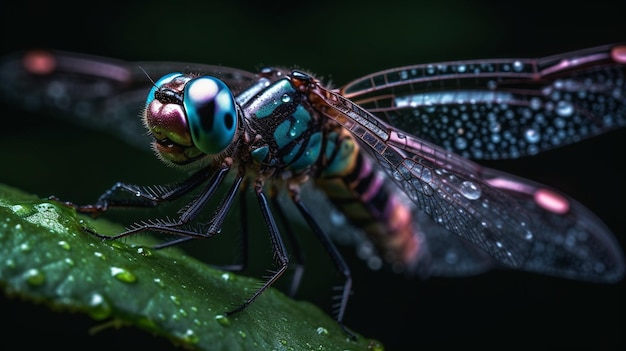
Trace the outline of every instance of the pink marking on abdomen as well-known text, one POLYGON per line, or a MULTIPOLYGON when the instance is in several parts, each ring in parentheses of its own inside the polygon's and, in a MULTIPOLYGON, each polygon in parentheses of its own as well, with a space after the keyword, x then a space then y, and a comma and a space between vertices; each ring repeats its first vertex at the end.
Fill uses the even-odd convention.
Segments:
POLYGON ((361 198, 364 202, 368 202, 369 201, 380 191, 383 184, 383 180, 380 176, 376 175, 374 175, 374 177, 368 188, 365 192, 361 194, 361 198))

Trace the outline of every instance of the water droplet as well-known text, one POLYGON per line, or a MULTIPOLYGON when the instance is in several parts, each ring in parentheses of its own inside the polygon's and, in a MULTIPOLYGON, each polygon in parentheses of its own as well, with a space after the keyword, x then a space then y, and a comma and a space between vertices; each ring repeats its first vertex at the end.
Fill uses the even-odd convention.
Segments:
POLYGON ((163 288, 165 285, 163 281, 159 278, 154 278, 153 280, 159 287, 163 288))
POLYGON ((226 272, 227 273, 223 273, 221 276, 221 278, 225 281, 229 281, 231 277, 231 275, 230 274, 226 272))
POLYGON ((64 262, 70 266, 74 266, 74 261, 70 258, 66 258, 65 257, 64 262))
POLYGON ((199 342, 200 338, 192 329, 188 329, 181 335, 181 339, 186 342, 192 344, 196 344, 199 342))
POLYGON ((132 283, 136 282, 137 278, 137 276, 128 270, 123 268, 116 267, 112 267, 110 268, 111 274, 112 276, 121 281, 127 283, 132 283))
POLYGON ((460 190, 462 195, 466 197, 467 199, 474 200, 478 199, 481 195, 482 192, 480 188, 474 183, 470 181, 465 181, 461 183, 461 185, 460 190))
MULTIPOLYGON (((29 243, 22 243, 19 247, 21 251, 27 252, 31 250, 32 249, 29 243)), ((15 227, 19 226, 19 224, 15 227)))
POLYGON ((230 321, 227 316, 221 315, 216 315, 216 317, 215 318, 218 323, 223 326, 230 326, 230 321))
POLYGON ((466 148, 467 146, 467 141, 465 138, 459 137, 455 139, 455 147, 460 150, 462 150, 466 148))
POLYGON ((542 104, 540 99, 536 97, 530 99, 530 108, 534 110, 536 110, 540 109, 542 104))
POLYGON ((343 225, 347 222, 345 215, 339 211, 334 209, 333 209, 330 214, 330 220, 332 224, 338 226, 343 225))
POLYGON ((181 303, 179 298, 177 297, 179 296, 174 295, 170 295, 170 300, 176 305, 180 305, 181 303))
POLYGON ((452 265, 457 264, 459 258, 458 254, 455 250, 449 249, 445 254, 444 258, 447 264, 448 264, 452 265))
POLYGON ((283 345, 287 345, 287 341, 288 340, 282 339, 278 341, 283 345))
POLYGON ((524 64, 520 61, 515 61, 513 64, 513 70, 516 72, 521 72, 523 69, 524 64))
POLYGON ((526 140, 530 143, 537 143, 540 139, 540 134, 537 130, 530 128, 526 130, 524 134, 526 140))
POLYGON ((59 245, 64 249, 66 250, 70 250, 71 248, 70 244, 68 242, 61 240, 63 241, 59 241, 58 244, 59 245))
POLYGON ((37 269, 30 269, 25 272, 24 276, 29 285, 34 286, 41 286, 45 281, 45 274, 39 270, 37 269))
POLYGON ((574 111, 574 108, 571 102, 562 100, 557 103, 556 110, 557 114, 563 117, 568 117, 572 115, 574 111))
POLYGON ((316 328, 316 330, 317 334, 322 335, 328 335, 329 333, 327 329, 323 327, 320 327, 316 328))
POLYGON ((147 257, 152 256, 152 252, 148 248, 142 247, 138 247, 137 249, 137 253, 145 257, 147 257))
POLYGON ((98 251, 94 252, 94 256, 95 256, 104 260, 106 260, 106 256, 104 255, 100 252, 96 252, 98 251))
POLYGON ((7 259, 6 258, 5 265, 9 268, 15 268, 16 266, 16 265, 15 261, 11 258, 7 259))
POLYGON ((239 329, 238 333, 240 336, 241 337, 245 339, 247 336, 247 335, 244 331, 240 330, 239 329))
POLYGON ((287 93, 283 94, 281 98, 282 102, 287 103, 291 101, 291 97, 287 94, 285 94, 287 93))
POLYGON ((91 317, 97 320, 102 320, 108 318, 111 314, 112 310, 110 305, 104 298, 103 296, 97 293, 93 293, 90 298, 89 303, 90 308, 89 313, 91 317))
POLYGON ((501 128, 501 124, 498 122, 494 120, 490 121, 489 122, 488 127, 489 131, 493 133, 497 133, 500 132, 501 128))
POLYGON ((372 270, 375 271, 379 270, 382 268, 383 264, 383 262, 381 258, 377 256, 373 255, 372 256, 367 258, 367 267, 372 270))

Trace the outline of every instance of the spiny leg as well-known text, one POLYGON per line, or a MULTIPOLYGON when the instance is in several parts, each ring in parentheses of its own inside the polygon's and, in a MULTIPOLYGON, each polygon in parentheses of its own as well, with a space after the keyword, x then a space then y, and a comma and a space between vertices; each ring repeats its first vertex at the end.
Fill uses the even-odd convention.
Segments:
POLYGON ((229 271, 242 271, 246 269, 248 265, 249 253, 249 235, 247 199, 248 182, 246 177, 244 178, 244 182, 239 191, 240 203, 240 211, 239 215, 241 224, 241 245, 240 243, 241 251, 241 262, 227 265, 220 265, 218 268, 229 271))
POLYGON ((188 223, 198 216, 202 209, 206 206, 229 171, 229 167, 223 167, 214 174, 211 180, 200 193, 200 194, 191 201, 179 211, 180 215, 176 221, 172 221, 168 219, 155 219, 132 224, 123 232, 112 236, 102 235, 92 231, 87 231, 91 234, 102 239, 109 240, 113 240, 141 232, 146 231, 152 231, 192 238, 208 238, 216 233, 210 230, 213 228, 210 224, 207 230, 201 230, 185 228, 184 225, 188 223))
MULTIPOLYGON (((218 268, 229 271, 241 271, 247 268, 249 251, 249 244, 248 246, 249 238, 247 204, 246 194, 247 182, 246 182, 239 191, 240 201, 240 215, 242 228, 241 241, 242 262, 229 265, 224 265, 218 266, 218 268)), ((156 245, 152 248, 157 249, 161 249, 183 243, 197 238, 194 237, 185 236, 156 245)), ((246 180, 244 177, 244 183, 246 180)))
POLYGON ((321 229, 315 220, 311 215, 309 211, 302 202, 296 192, 290 190, 290 196, 296 206, 322 245, 329 255, 338 272, 341 274, 344 279, 344 284, 341 290, 340 300, 337 312, 336 313, 336 320, 341 327, 351 338, 355 339, 357 337, 343 325, 343 319, 345 311, 351 291, 352 285, 352 279, 350 270, 348 266, 345 262, 342 256, 326 233, 321 229))
POLYGON ((218 206, 217 210, 213 215, 207 225, 197 229, 192 229, 183 227, 197 217, 206 206, 218 187, 222 182, 228 170, 226 169, 215 182, 211 182, 201 194, 188 204, 180 211, 181 215, 177 221, 171 221, 159 219, 147 222, 137 223, 125 232, 118 235, 117 237, 143 231, 153 231, 183 236, 193 238, 208 238, 220 232, 224 220, 232 205, 235 194, 237 193, 244 176, 238 176, 218 206))
POLYGON ((225 169, 223 168, 215 172, 213 168, 203 168, 181 182, 168 185, 143 186, 118 182, 100 196, 95 204, 83 205, 77 205, 71 202, 62 201, 52 195, 49 199, 61 202, 66 205, 71 207, 82 213, 89 213, 96 216, 106 211, 111 208, 122 207, 154 207, 164 202, 171 201, 176 199, 192 190, 212 176, 214 177, 225 169), (130 198, 121 198, 124 194, 133 196, 130 198))
POLYGON ((289 264, 287 253, 267 201, 267 199, 260 185, 256 185, 255 191, 259 205, 267 227, 269 231, 274 260, 278 267, 272 274, 256 292, 242 304, 238 307, 226 313, 228 316, 241 311, 253 302, 257 297, 277 280, 286 270, 289 264))
POLYGON ((270 194, 270 199, 272 206, 276 209, 277 215, 284 227, 289 241, 292 247, 292 252, 295 259, 294 271, 291 284, 289 291, 289 296, 293 297, 296 294, 301 282, 304 271, 305 264, 304 261, 304 256, 297 237, 285 213, 284 209, 278 200, 278 192, 275 188, 270 194))

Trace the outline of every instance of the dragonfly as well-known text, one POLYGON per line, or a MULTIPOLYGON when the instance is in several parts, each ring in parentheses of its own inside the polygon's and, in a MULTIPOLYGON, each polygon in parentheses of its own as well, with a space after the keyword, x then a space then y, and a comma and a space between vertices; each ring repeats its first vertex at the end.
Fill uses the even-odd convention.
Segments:
POLYGON ((187 198, 175 217, 153 218, 132 223, 122 233, 107 235, 85 230, 106 241, 148 231, 169 236, 157 249, 197 239, 207 239, 219 234, 235 202, 240 201, 241 234, 245 244, 249 235, 247 193, 254 193, 272 249, 276 267, 258 290, 228 314, 241 312, 286 272, 291 260, 282 234, 290 238, 296 266, 290 292, 295 293, 302 276, 303 263, 291 223, 297 216, 320 242, 343 279, 335 319, 348 332, 343 320, 352 286, 351 271, 335 244, 354 232, 353 243, 372 249, 366 260, 373 267, 383 260, 397 272, 420 277, 433 276, 464 277, 495 269, 512 269, 582 281, 612 283, 622 280, 626 266, 622 249, 610 229, 584 205, 553 187, 477 164, 481 160, 498 160, 525 157, 587 139, 626 125, 626 43, 616 43, 538 58, 490 59, 441 62, 394 68, 367 75, 335 88, 303 70, 269 67, 254 73, 226 66, 169 62, 132 62, 59 51, 28 51, 6 56, 0 62, 0 91, 6 100, 32 110, 42 110, 97 129, 109 130, 125 141, 143 148, 148 145, 165 164, 181 169, 187 178, 165 185, 140 185, 117 182, 93 204, 62 203, 95 216, 116 208, 150 208, 187 198), (217 206, 210 205, 217 195, 217 206))

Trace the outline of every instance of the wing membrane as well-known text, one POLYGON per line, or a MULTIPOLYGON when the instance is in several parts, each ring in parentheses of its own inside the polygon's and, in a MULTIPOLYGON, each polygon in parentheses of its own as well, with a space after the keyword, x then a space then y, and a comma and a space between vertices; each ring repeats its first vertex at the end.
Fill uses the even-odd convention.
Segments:
POLYGON ((356 80, 341 88, 340 93, 383 120, 397 128, 439 145, 464 157, 478 159, 498 159, 522 157, 579 141, 626 125, 626 44, 616 44, 576 51, 538 59, 506 59, 459 61, 401 67, 375 73, 356 80))
POLYGON ((320 110, 352 132, 372 154, 389 176, 413 203, 444 229, 475 244, 500 262, 509 267, 586 280, 618 280, 624 273, 624 262, 610 231, 589 211, 572 199, 540 184, 480 166, 456 154, 387 125, 354 103, 340 95, 317 86, 313 100, 324 106, 320 110))

